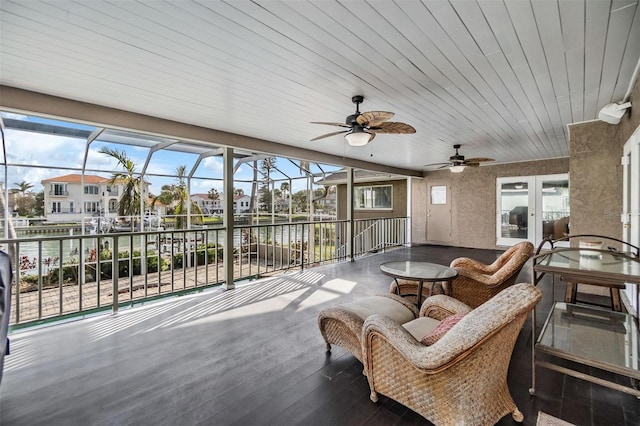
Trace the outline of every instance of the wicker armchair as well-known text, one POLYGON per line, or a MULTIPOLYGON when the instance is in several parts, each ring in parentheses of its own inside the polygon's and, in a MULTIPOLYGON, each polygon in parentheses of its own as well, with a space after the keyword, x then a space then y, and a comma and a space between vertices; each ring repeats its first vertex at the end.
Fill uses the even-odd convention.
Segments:
POLYGON ((376 313, 384 313, 387 317, 400 324, 411 321, 418 316, 418 310, 414 304, 404 298, 391 294, 383 294, 360 299, 347 303, 326 308, 321 311, 318 316, 318 326, 326 344, 326 350, 330 353, 332 344, 340 346, 347 350, 362 362, 362 327, 366 318, 370 315, 376 313))
POLYGON ((451 284, 450 295, 473 308, 479 306, 504 289, 514 284, 522 268, 533 253, 534 245, 526 241, 517 244, 505 251, 496 261, 489 265, 484 264, 476 260, 465 257, 454 259, 449 266, 458 270, 458 276, 451 284))
POLYGON ((430 346, 423 345, 408 330, 411 323, 400 325, 381 315, 372 315, 365 322, 363 328, 363 351, 365 371, 370 387, 372 401, 377 402, 379 393, 387 396, 410 408, 436 425, 493 425, 505 415, 511 413, 515 421, 521 422, 524 418, 512 398, 507 385, 507 374, 512 351, 519 333, 528 314, 541 299, 541 292, 534 286, 522 283, 511 286, 473 311, 449 296, 440 295, 427 299, 420 313, 436 312, 442 315, 447 312, 470 311, 439 340, 430 346))

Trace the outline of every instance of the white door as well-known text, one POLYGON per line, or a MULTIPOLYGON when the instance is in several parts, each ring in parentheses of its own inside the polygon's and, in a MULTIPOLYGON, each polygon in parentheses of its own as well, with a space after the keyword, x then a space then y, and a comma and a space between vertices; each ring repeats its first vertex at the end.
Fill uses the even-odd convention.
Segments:
POLYGON ((446 183, 430 183, 428 187, 427 214, 427 233, 426 237, 427 241, 440 242, 446 243, 451 241, 451 199, 449 187, 446 183))
POLYGON ((561 238, 569 234, 569 178, 567 173, 561 174, 497 178, 497 245, 503 245, 510 246, 525 240, 530 241, 537 246, 545 238, 550 236, 556 239, 561 238))
MULTIPOLYGON (((622 234, 622 239, 627 242, 636 246, 640 246, 640 128, 638 128, 624 146, 623 167, 623 204, 622 221, 623 227, 622 234)), ((639 308, 636 306, 638 287, 634 285, 628 285, 625 291, 635 311, 639 308)))

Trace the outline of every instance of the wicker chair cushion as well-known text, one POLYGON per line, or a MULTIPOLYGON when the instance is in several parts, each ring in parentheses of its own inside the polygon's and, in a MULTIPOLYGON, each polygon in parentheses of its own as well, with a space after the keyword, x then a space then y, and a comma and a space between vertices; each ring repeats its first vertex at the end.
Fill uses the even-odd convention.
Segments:
POLYGON ((424 335, 420 340, 420 342, 428 346, 433 345, 441 338, 463 318, 466 314, 456 314, 447 317, 439 323, 437 327, 432 331, 424 335))
POLYGON ((406 323, 402 325, 415 339, 419 341, 422 337, 428 334, 434 330, 441 322, 433 318, 427 317, 421 317, 406 323))
POLYGON ((341 308, 353 313, 359 317, 364 321, 372 314, 380 314, 388 317, 399 324, 403 324, 414 319, 415 315, 410 309, 394 300, 383 296, 371 296, 340 305, 341 308))

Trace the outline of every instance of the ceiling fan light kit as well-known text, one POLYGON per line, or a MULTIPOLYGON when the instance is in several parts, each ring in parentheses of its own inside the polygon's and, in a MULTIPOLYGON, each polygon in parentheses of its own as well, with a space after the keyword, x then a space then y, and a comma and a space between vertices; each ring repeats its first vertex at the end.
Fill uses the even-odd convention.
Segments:
POLYGON ((461 165, 450 166, 450 171, 453 173, 459 173, 464 171, 466 167, 467 166, 461 165))
POLYGON ((345 138, 349 145, 354 146, 363 146, 368 144, 372 138, 370 133, 362 129, 362 127, 358 125, 359 126, 354 126, 353 132, 345 134, 345 138))
POLYGON ((374 139, 376 135, 380 133, 393 134, 410 134, 415 133, 415 129, 406 123, 386 121, 394 116, 394 113, 385 111, 372 111, 360 113, 359 106, 364 100, 364 96, 358 95, 352 97, 352 102, 356 104, 356 109, 355 113, 346 117, 345 123, 327 122, 312 122, 312 124, 321 124, 341 127, 347 129, 322 135, 311 140, 313 141, 340 134, 345 134, 345 139, 350 146, 362 146, 366 145, 374 139))

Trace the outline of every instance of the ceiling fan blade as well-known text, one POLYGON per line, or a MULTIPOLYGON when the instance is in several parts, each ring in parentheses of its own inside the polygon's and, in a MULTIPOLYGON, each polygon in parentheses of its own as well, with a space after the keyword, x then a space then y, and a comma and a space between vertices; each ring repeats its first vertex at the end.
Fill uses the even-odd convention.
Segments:
POLYGON ((361 125, 376 126, 388 120, 394 116, 394 113, 390 112, 380 111, 370 111, 361 113, 356 119, 357 123, 361 125))
POLYGON ((465 163, 477 163, 491 161, 495 161, 495 160, 491 158, 487 158, 480 157, 476 158, 470 158, 465 160, 465 163))
POLYGON ((343 127, 347 128, 351 128, 351 126, 347 124, 343 123, 333 122, 310 122, 310 124, 316 124, 329 125, 343 127))
POLYGON ((412 134, 416 132, 415 128, 405 123, 397 122, 385 122, 375 126, 371 126, 369 130, 377 133, 396 134, 412 134))
POLYGON ((373 132, 370 132, 369 144, 375 137, 377 135, 373 132))
POLYGON ((334 132, 319 136, 315 138, 311 139, 311 141, 314 141, 325 138, 340 134, 346 133, 350 131, 351 130, 344 130, 340 131, 334 132))
POLYGON ((444 162, 440 163, 434 163, 425 165, 424 167, 428 167, 439 166, 447 167, 451 165, 453 165, 449 162, 444 162))
POLYGON ((465 166, 474 167, 479 167, 480 163, 476 162, 465 162, 461 165, 465 166))

